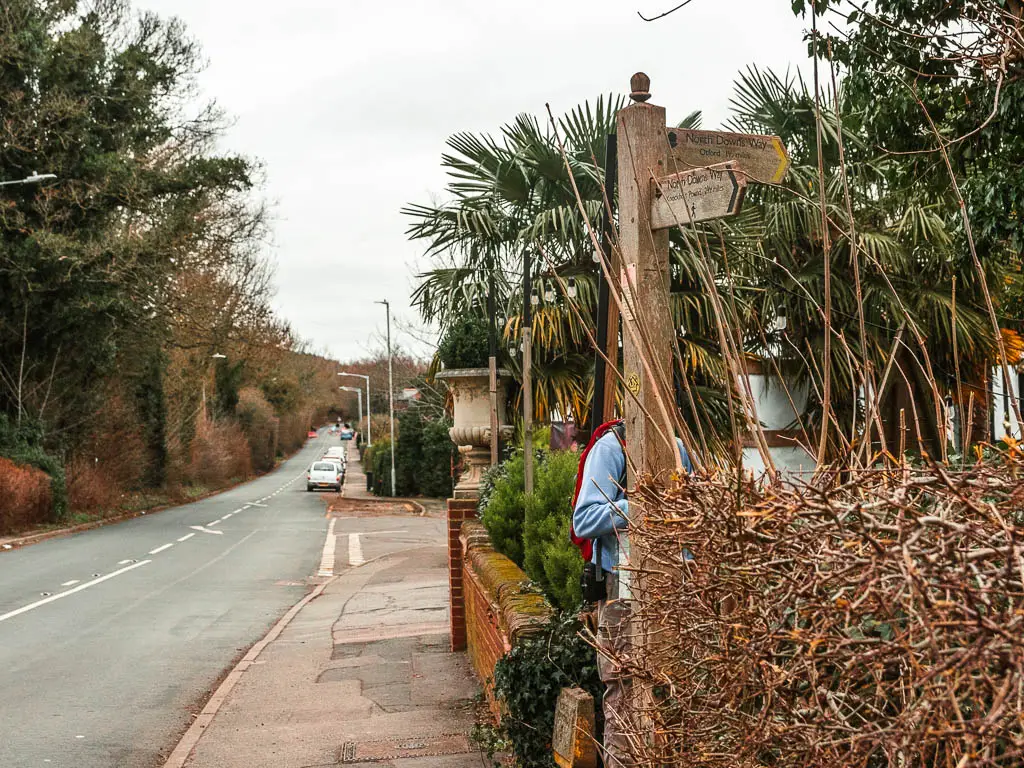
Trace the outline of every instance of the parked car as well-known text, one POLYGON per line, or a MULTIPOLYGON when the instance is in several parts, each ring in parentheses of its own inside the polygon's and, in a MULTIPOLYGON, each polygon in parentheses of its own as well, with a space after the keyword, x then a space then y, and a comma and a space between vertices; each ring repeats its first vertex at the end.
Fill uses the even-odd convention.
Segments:
POLYGON ((346 471, 346 465, 341 461, 335 457, 325 457, 320 460, 323 462, 328 462, 333 464, 338 468, 338 472, 341 476, 342 482, 344 482, 346 471))
POLYGON ((309 438, 315 438, 318 436, 318 432, 315 430, 310 430, 307 434, 308 439, 309 438))
POLYGON ((307 473, 307 491, 310 492, 316 489, 325 488, 331 488, 338 492, 342 489, 343 470, 341 466, 331 461, 318 461, 313 463, 307 473))
POLYGON ((354 436, 354 430, 350 427, 343 427, 340 431, 340 440, 345 441, 352 440, 354 436))
POLYGON ((333 446, 326 451, 323 456, 324 459, 331 458, 341 461, 343 464, 347 464, 347 457, 345 448, 338 446, 333 446))

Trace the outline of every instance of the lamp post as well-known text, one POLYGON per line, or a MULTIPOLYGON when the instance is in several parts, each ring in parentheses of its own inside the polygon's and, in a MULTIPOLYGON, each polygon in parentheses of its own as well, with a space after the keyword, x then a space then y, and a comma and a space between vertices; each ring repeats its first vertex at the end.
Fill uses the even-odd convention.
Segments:
POLYGON ((390 443, 391 485, 392 497, 396 496, 395 458, 394 409, 393 395, 394 393, 392 355, 391 350, 390 325, 390 306, 388 300, 382 300, 374 303, 383 304, 386 310, 387 334, 388 373, 389 379, 389 409, 390 431, 390 443))
POLYGON ((347 372, 338 372, 337 376, 345 376, 358 377, 364 379, 366 383, 366 407, 367 429, 367 448, 372 447, 371 411, 370 400, 370 379, 369 375, 347 372))
POLYGON ((359 423, 361 426, 363 409, 362 408, 362 389, 358 387, 344 386, 340 386, 339 389, 345 391, 354 392, 357 394, 359 423))
POLYGON ((45 181, 56 180, 57 176, 51 173, 41 174, 34 172, 31 175, 23 179, 18 180, 0 181, 0 187, 22 185, 29 185, 41 183, 45 181))

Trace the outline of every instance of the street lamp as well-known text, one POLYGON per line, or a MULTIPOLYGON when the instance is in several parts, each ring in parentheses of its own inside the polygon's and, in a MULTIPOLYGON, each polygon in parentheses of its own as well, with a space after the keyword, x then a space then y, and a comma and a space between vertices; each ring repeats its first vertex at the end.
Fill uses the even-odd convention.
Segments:
POLYGON ((367 448, 372 447, 371 411, 370 400, 370 379, 369 375, 347 372, 338 372, 337 376, 345 376, 358 377, 364 379, 366 383, 366 407, 367 429, 367 448))
POLYGON ((354 392, 357 394, 359 423, 361 426, 362 418, 362 389, 358 387, 340 386, 339 389, 345 391, 354 392))
POLYGON ((394 393, 390 330, 390 305, 388 300, 375 301, 375 303, 384 305, 386 310, 387 326, 387 344, 388 364, 389 386, 389 403, 390 437, 391 483, 392 497, 396 497, 395 456, 394 411, 393 395, 394 393))
POLYGON ((30 185, 58 179, 56 175, 51 173, 38 174, 34 170, 31 175, 23 179, 6 181, 0 181, 0 186, 30 185))

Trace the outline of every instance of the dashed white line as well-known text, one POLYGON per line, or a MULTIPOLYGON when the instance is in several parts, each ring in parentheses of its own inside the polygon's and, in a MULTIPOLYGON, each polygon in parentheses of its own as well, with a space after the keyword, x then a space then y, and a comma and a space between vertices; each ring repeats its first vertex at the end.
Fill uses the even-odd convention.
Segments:
POLYGON ((360 533, 349 533, 349 562, 351 566, 358 566, 365 563, 361 545, 360 533))
POLYGON ((195 533, 189 533, 177 539, 178 542, 182 542, 187 540, 195 535, 195 533))
POLYGON ((212 521, 206 524, 208 526, 206 527, 210 527, 218 525, 221 521, 219 518, 218 520, 212 521))
POLYGON ((335 559, 336 537, 334 533, 335 521, 333 518, 329 524, 327 535, 323 549, 321 563, 317 576, 333 576, 335 559))
POLYGON ((173 543, 167 543, 150 551, 148 554, 153 555, 157 554, 173 546, 173 543))
POLYGON ((81 581, 76 579, 74 580, 70 580, 61 584, 62 587, 69 587, 79 583, 81 581))
POLYGON ((10 619, 34 609, 85 589, 152 562, 151 560, 143 560, 130 565, 62 592, 47 597, 43 599, 6 613, 0 616, 0 622, 10 619))
POLYGON ((228 519, 235 513, 229 513, 221 517, 220 520, 223 521, 228 519))

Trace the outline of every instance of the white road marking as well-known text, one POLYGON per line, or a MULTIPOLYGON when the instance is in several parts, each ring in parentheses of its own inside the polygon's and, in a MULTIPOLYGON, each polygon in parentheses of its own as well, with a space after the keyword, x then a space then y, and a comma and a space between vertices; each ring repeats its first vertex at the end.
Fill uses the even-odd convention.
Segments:
POLYGON ((221 521, 219 518, 218 520, 212 521, 206 524, 208 526, 206 527, 210 527, 218 525, 221 521))
POLYGON ((223 531, 215 530, 210 530, 202 526, 189 526, 193 529, 202 532, 206 533, 219 535, 223 535, 223 531))
POLYGON ((361 545, 360 533, 349 533, 349 562, 351 566, 358 566, 365 563, 361 545))
POLYGON ((168 543, 150 551, 148 554, 153 555, 157 554, 173 546, 173 543, 168 543))
POLYGON ((334 576, 336 537, 334 532, 335 524, 335 520, 331 519, 328 530, 322 553, 322 557, 320 567, 317 576, 334 576))
POLYGON ((74 579, 76 580, 70 580, 61 584, 62 587, 68 587, 80 583, 80 580, 74 579))
POLYGON ((105 575, 56 594, 1 615, 0 622, 10 619, 34 609, 85 589, 152 562, 151 560, 143 560, 105 575))
POLYGON ((221 517, 220 520, 223 521, 228 519, 235 513, 229 513, 221 517))
POLYGON ((128 564, 133 562, 133 561, 129 559, 125 559, 118 562, 118 565, 123 565, 128 564))
POLYGON ((189 533, 177 539, 178 542, 182 542, 187 540, 195 535, 195 533, 189 533))
POLYGON ((267 505, 254 501, 253 502, 249 502, 246 506, 247 507, 260 507, 265 508, 267 505))

